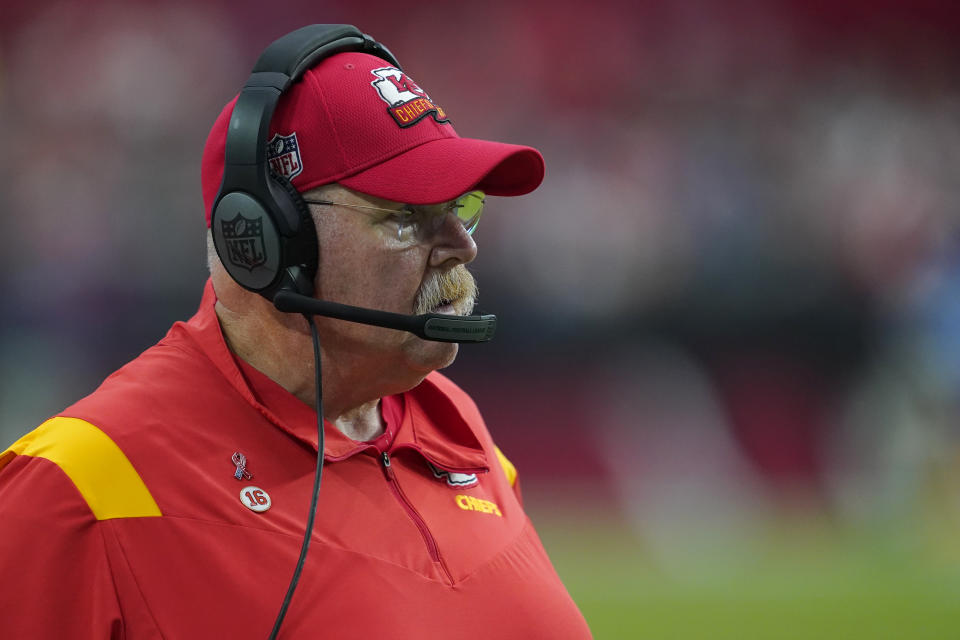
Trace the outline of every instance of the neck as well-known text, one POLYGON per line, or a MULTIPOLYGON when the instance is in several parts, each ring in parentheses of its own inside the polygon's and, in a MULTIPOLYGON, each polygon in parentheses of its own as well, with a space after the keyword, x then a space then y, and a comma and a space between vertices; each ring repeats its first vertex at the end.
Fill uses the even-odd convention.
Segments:
MULTIPOLYGON (((301 316, 276 313, 264 313, 262 309, 252 313, 237 313, 218 301, 216 311, 227 344, 230 350, 306 404, 316 409, 313 349, 311 336, 301 316)), ((342 433, 355 440, 369 440, 383 433, 385 428, 379 409, 381 393, 370 385, 376 378, 353 353, 334 353, 321 342, 321 358, 323 365, 322 388, 325 419, 335 425, 342 433)))
POLYGON ((334 420, 334 424, 343 434, 356 441, 366 441, 374 439, 384 433, 386 426, 379 409, 380 405, 380 398, 343 413, 334 420))

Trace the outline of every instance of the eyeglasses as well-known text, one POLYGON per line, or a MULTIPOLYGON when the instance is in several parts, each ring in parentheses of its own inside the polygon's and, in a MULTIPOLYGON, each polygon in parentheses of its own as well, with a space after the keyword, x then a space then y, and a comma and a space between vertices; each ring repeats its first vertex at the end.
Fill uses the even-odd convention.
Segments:
POLYGON ((406 205, 400 209, 390 209, 365 205, 319 200, 303 199, 307 204, 322 205, 334 205, 389 214, 380 220, 397 225, 397 240, 403 240, 435 233, 440 230, 442 223, 448 213, 454 213, 468 235, 472 235, 477 227, 484 207, 485 195, 483 191, 476 190, 466 193, 452 202, 435 205, 406 205))

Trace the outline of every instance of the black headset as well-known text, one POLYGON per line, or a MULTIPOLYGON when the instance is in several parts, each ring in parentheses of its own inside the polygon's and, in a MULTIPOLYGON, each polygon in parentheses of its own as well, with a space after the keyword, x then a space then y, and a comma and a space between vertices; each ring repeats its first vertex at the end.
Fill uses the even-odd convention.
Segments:
POLYGON ((306 296, 312 295, 318 264, 318 249, 315 227, 307 206, 289 180, 270 170, 267 160, 267 145, 272 115, 281 95, 310 69, 324 59, 338 53, 353 51, 374 54, 400 69, 399 63, 387 48, 352 25, 318 25, 300 28, 273 42, 259 57, 234 106, 226 137, 223 179, 211 214, 211 230, 216 250, 227 272, 240 285, 273 301, 278 291, 289 291, 306 296))

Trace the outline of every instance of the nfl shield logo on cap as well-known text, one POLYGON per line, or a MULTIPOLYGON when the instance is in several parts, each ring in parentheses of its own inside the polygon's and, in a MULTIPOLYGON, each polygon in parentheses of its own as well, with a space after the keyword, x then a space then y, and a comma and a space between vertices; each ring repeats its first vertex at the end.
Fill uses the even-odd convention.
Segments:
POLYGON ((268 161, 272 171, 276 174, 290 180, 301 173, 303 168, 296 132, 286 136, 275 134, 268 143, 267 148, 268 161))

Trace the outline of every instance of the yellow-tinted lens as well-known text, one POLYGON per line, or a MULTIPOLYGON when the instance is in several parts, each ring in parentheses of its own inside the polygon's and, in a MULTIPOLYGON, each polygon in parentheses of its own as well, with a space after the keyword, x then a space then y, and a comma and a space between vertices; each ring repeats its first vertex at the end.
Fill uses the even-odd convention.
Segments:
POLYGON ((468 233, 472 235, 478 224, 480 216, 483 210, 485 196, 484 192, 478 190, 469 192, 457 199, 454 205, 456 214, 468 233))

